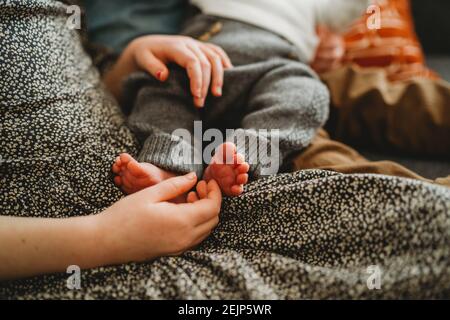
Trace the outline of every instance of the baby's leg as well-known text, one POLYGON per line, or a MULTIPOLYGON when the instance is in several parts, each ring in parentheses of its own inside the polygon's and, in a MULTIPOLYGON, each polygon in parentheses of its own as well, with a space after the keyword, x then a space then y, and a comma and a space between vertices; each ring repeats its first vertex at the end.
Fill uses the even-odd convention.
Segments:
POLYGON ((291 154, 307 147, 315 135, 317 130, 323 125, 328 115, 329 103, 329 96, 327 88, 318 80, 306 66, 298 62, 280 59, 275 62, 269 61, 259 67, 264 72, 255 84, 250 92, 241 126, 228 140, 236 142, 239 153, 244 154, 246 160, 250 165, 250 175, 256 178, 262 175, 277 173, 284 160, 291 154))
POLYGON ((126 154, 119 157, 113 166, 113 170, 116 175, 115 182, 122 187, 125 192, 131 193, 157 183, 174 175, 195 171, 200 178, 203 170, 203 165, 198 156, 201 152, 195 151, 193 130, 195 121, 200 119, 197 109, 193 105, 189 90, 189 83, 185 71, 177 68, 172 68, 170 77, 164 84, 143 73, 138 73, 131 76, 124 89, 125 101, 125 106, 132 109, 127 122, 142 144, 142 148, 136 160, 126 154), (181 133, 186 139, 180 138, 181 133))

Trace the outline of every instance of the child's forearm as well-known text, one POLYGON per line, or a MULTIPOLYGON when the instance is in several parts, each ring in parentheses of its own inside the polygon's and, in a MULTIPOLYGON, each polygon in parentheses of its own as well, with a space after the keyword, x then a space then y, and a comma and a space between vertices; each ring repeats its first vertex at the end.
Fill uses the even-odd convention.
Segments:
POLYGON ((42 218, 29 218, 0 216, 0 280, 12 279, 48 273, 65 272, 70 265, 78 265, 82 270, 100 266, 150 260, 160 256, 179 254, 197 245, 207 237, 218 222, 222 198, 220 188, 213 179, 206 185, 207 189, 202 197, 195 193, 195 199, 189 203, 173 204, 168 201, 185 194, 197 184, 197 177, 192 174, 172 178, 123 198, 99 214, 89 216, 60 219, 42 218))
POLYGON ((29 218, 0 216, 0 280, 17 278, 52 272, 65 272, 68 266, 77 265, 81 268, 90 268, 108 263, 101 252, 98 242, 99 232, 98 224, 95 216, 78 217, 63 219, 29 218))
POLYGON ((107 71, 103 77, 103 81, 112 94, 114 95, 116 99, 120 99, 122 92, 122 87, 123 81, 126 77, 128 75, 139 70, 139 68, 134 59, 133 54, 133 44, 127 47, 116 62, 111 69, 107 71))

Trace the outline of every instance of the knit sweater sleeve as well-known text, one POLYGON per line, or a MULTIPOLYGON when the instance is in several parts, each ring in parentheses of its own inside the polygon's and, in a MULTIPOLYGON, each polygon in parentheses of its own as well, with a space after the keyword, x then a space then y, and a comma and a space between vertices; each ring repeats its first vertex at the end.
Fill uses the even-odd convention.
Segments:
POLYGON ((362 15, 372 2, 371 0, 313 0, 317 24, 324 25, 337 32, 342 32, 355 20, 362 15))

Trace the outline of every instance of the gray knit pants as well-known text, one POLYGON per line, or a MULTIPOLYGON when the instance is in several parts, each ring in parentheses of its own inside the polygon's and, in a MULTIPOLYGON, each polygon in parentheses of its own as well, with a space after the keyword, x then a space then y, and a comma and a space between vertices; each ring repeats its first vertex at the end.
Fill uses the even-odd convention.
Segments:
POLYGON ((170 67, 170 78, 163 84, 146 74, 140 73, 130 76, 125 86, 125 103, 131 110, 129 117, 129 124, 143 145, 137 160, 150 163, 167 170, 182 173, 193 171, 201 178, 206 159, 201 157, 205 147, 209 150, 222 142, 209 128, 219 128, 223 133, 224 140, 237 142, 238 149, 250 164, 250 176, 256 178, 263 175, 276 173, 288 156, 307 147, 314 136, 318 128, 322 126, 328 115, 329 95, 326 88, 309 68, 298 60, 295 47, 280 37, 268 31, 235 21, 204 15, 198 15, 189 22, 184 34, 197 38, 219 22, 222 28, 207 40, 222 47, 231 58, 234 68, 225 71, 223 96, 219 98, 208 96, 204 109, 197 109, 193 104, 186 72, 177 66, 170 67), (198 127, 200 123, 205 134, 204 137, 194 128, 194 124, 198 127), (233 133, 224 129, 236 129, 233 133), (206 140, 214 140, 214 145, 206 140))

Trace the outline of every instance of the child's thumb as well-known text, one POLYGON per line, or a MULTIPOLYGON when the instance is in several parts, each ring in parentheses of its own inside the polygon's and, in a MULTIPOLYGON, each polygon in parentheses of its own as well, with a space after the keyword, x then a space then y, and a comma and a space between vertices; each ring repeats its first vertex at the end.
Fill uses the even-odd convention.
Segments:
POLYGON ((191 171, 191 173, 181 176, 174 177, 163 181, 147 189, 146 190, 148 199, 152 202, 156 203, 157 202, 168 201, 177 197, 187 192, 194 187, 197 181, 197 177, 195 173, 191 171))

